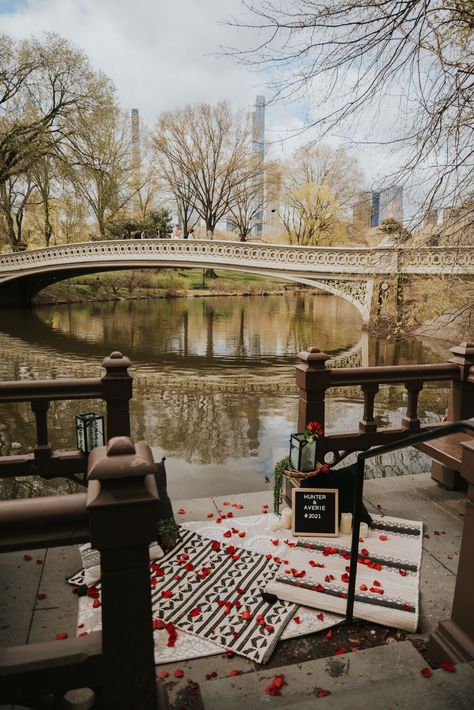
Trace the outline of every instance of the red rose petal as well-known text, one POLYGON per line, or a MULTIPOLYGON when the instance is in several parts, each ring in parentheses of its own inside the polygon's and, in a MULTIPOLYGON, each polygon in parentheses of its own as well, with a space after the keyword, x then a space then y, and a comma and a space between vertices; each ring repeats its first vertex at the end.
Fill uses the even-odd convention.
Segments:
POLYGON ((43 600, 47 597, 46 593, 38 593, 37 598, 39 600, 43 600))
POLYGON ((345 649, 341 648, 339 648, 335 650, 335 655, 341 655, 345 654, 345 649))
POLYGON ((367 591, 368 587, 366 586, 368 585, 362 584, 359 586, 359 590, 362 591, 367 591))
POLYGON ((265 625, 265 630, 269 633, 273 633, 274 631, 274 627, 272 625, 266 624, 265 625))
POLYGON ((230 538, 232 536, 232 532, 229 530, 227 531, 222 535, 226 538, 230 538))
POLYGON ((325 636, 327 639, 331 639, 333 636, 333 632, 334 631, 330 630, 325 634, 325 636))
POLYGON ((197 607, 192 610, 191 609, 190 616, 192 617, 196 617, 200 615, 201 613, 200 609, 197 607))
POLYGON ((186 565, 184 567, 185 570, 188 571, 193 571, 194 569, 194 565, 191 563, 186 563, 186 565))
POLYGON ((388 540, 388 536, 386 535, 380 535, 379 538, 379 540, 383 541, 387 541, 388 540))
POLYGON ((161 596, 164 598, 172 598, 173 594, 173 592, 164 590, 161 592, 161 596))
POLYGON ((322 621, 324 620, 324 614, 321 612, 316 615, 319 620, 322 621))
POLYGON ((186 514, 186 510, 182 507, 178 509, 177 513, 180 514, 186 514))
POLYGON ((32 556, 27 554, 26 553, 23 557, 23 560, 26 561, 30 561, 32 560, 32 556))
POLYGON ((279 689, 285 685, 287 685, 287 683, 285 680, 284 674, 280 674, 273 679, 272 684, 275 688, 279 689))
POLYGON ((214 514, 212 513, 208 513, 207 516, 207 518, 213 518, 214 514))
POLYGON ((246 536, 246 532, 244 531, 240 531, 238 534, 239 537, 244 538, 246 536))
POLYGON ((331 692, 328 690, 321 688, 316 688, 315 693, 317 698, 322 697, 326 697, 331 695, 331 692))
POLYGON ((93 608, 97 608, 101 607, 101 603, 99 599, 97 598, 93 600, 92 606, 93 608))
POLYGON ((37 559, 36 562, 36 564, 41 565, 43 564, 43 559, 37 559))
POLYGON ((366 548, 362 548, 364 549, 360 549, 362 550, 360 551, 362 555, 368 556, 369 554, 368 550, 366 548))
POLYGON ((226 517, 229 518, 233 518, 234 516, 233 512, 231 511, 228 512, 226 517))
POLYGON ((166 626, 165 622, 161 619, 153 619, 153 630, 162 630, 166 628, 166 626))
POLYGON ((181 669, 179 668, 174 671, 174 677, 179 678, 183 677, 184 675, 184 671, 181 669))
POLYGON ((159 677, 162 679, 168 678, 169 676, 169 672, 167 671, 162 671, 159 673, 159 677))
POLYGON ((293 621, 297 624, 301 624, 301 618, 298 616, 297 616, 293 618, 293 621))
POLYGON ((381 585, 381 583, 379 581, 375 580, 374 579, 373 584, 376 587, 380 587, 381 585))
POLYGON ((55 637, 58 640, 63 640, 68 638, 68 633, 57 633, 55 637))
POLYGON ((246 621, 252 618, 252 614, 247 610, 245 610, 245 611, 241 613, 241 618, 246 621))
POLYGON ((222 520, 221 518, 216 518, 215 522, 219 524, 223 521, 222 520))
POLYGON ((455 664, 449 661, 445 661, 441 663, 440 668, 444 670, 452 673, 456 671, 455 664))
POLYGON ((278 539, 272 539, 271 541, 274 546, 278 546, 280 544, 280 540, 278 539))
POLYGON ((403 569, 401 569, 400 568, 399 573, 402 576, 406 576, 408 575, 408 571, 403 569))
POLYGON ((212 541, 211 545, 211 549, 214 551, 219 551, 221 548, 221 543, 217 541, 212 541))
POLYGON ((423 667, 420 672, 422 676, 426 678, 430 678, 432 676, 432 672, 430 668, 428 667, 423 667))
POLYGON ((240 675, 242 671, 238 670, 233 670, 229 672, 229 676, 234 677, 235 677, 240 675))

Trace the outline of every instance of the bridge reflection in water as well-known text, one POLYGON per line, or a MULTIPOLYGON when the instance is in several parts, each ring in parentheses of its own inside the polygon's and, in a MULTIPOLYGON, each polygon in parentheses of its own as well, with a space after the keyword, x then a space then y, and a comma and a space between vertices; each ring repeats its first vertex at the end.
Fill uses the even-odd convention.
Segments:
MULTIPOLYGON (((103 356, 115 348, 131 356, 135 380, 132 407, 133 439, 145 439, 156 448, 156 455, 167 455, 171 493, 176 496, 185 488, 189 496, 261 490, 276 460, 285 454, 289 432, 293 430, 297 419, 297 396, 294 378, 295 354, 314 343, 331 355, 332 366, 376 365, 445 360, 447 350, 435 351, 422 342, 392 344, 370 337, 362 331, 359 314, 352 306, 333 296, 290 294, 286 296, 248 297, 223 297, 124 302, 50 307, 32 311, 4 311, 0 325, 0 379, 96 376, 103 356)), ((23 405, 2 407, 0 429, 0 454, 27 450, 34 442, 31 413, 23 405)), ((357 427, 361 407, 360 390, 332 391, 327 414, 333 429, 357 427)), ((51 443, 57 448, 74 446, 73 414, 84 409, 84 404, 58 402, 51 410, 51 443)), ((404 394, 397 387, 385 387, 378 396, 377 413, 383 422, 397 421, 404 394)), ((427 388, 419 405, 422 416, 434 418, 444 412, 444 392, 427 388)), ((42 491, 57 484, 45 482, 42 491)))

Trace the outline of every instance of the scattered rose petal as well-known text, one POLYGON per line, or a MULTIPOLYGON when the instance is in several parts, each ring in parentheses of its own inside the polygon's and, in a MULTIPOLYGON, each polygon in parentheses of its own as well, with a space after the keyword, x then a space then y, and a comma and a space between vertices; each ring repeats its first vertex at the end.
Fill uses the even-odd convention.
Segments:
POLYGON ((159 676, 161 679, 165 679, 169 677, 169 672, 167 671, 162 671, 159 674, 159 676))
POLYGON ((330 630, 325 634, 325 636, 327 639, 331 639, 333 636, 333 632, 334 631, 330 630))
POLYGON ((232 534, 231 530, 227 530, 223 535, 225 538, 229 538, 233 535, 232 534))
POLYGON ((27 561, 31 561, 32 560, 32 556, 30 555, 26 554, 23 556, 23 560, 27 561))
POLYGON ((246 621, 252 618, 252 614, 247 610, 245 610, 245 611, 241 613, 241 618, 246 621))
POLYGON ((280 544, 280 540, 278 539, 272 539, 271 541, 274 546, 278 546, 280 544))
POLYGON ((200 615, 201 613, 200 609, 197 607, 192 610, 191 609, 190 616, 192 617, 196 617, 200 615))
POLYGON ((345 654, 345 649, 341 648, 339 648, 335 650, 335 655, 341 655, 345 654))
POLYGON ((182 507, 178 509, 177 513, 180 514, 186 514, 186 510, 182 507))
POLYGON ((297 624, 301 624, 301 618, 298 616, 297 616, 293 618, 293 621, 297 624))
POLYGON ((321 612, 316 615, 316 617, 321 621, 325 620, 324 619, 324 614, 321 612))
POLYGON ((161 619, 153 619, 153 630, 162 630, 166 628, 166 623, 161 619))
POLYGON ((400 568, 399 573, 402 576, 406 576, 408 575, 408 571, 403 569, 401 569, 400 568))
POLYGON ((184 567, 185 570, 188 571, 193 571, 194 569, 194 565, 191 563, 186 563, 186 565, 184 567))
POLYGON ((320 698, 321 697, 326 697, 331 695, 331 692, 328 690, 321 688, 316 688, 315 691, 316 697, 320 698))
POLYGON ((214 514, 212 513, 208 513, 207 516, 207 518, 213 518, 214 514))
POLYGON ((39 600, 43 600, 47 597, 46 593, 38 593, 37 598, 39 600))
POLYGON ((183 677, 184 675, 184 671, 181 669, 179 668, 174 671, 174 677, 179 678, 183 677))
POLYGON ((162 590, 161 595, 164 598, 172 598, 173 594, 173 592, 164 590, 162 590))
POLYGON ((240 538, 244 538, 246 536, 246 532, 244 531, 240 531, 239 530, 238 535, 240 538))
POLYGON ((369 554, 368 550, 366 548, 362 548, 364 549, 360 549, 362 550, 360 551, 362 555, 368 556, 369 554))
POLYGON ((367 591, 368 587, 366 586, 368 585, 362 584, 359 586, 359 590, 362 591, 367 591))
POLYGON ((375 580, 374 579, 373 584, 376 587, 380 587, 381 585, 381 583, 379 581, 375 580))
POLYGON ((420 672, 422 676, 426 678, 430 678, 432 676, 432 672, 430 668, 428 667, 423 667, 420 672))
POLYGON ((41 565, 43 564, 43 559, 37 559, 36 562, 36 564, 41 565))
POLYGON ((379 540, 383 541, 387 541, 388 540, 388 536, 386 535, 380 535, 379 538, 379 540))
POLYGON ((240 675, 242 671, 238 670, 233 670, 229 672, 229 676, 234 677, 235 677, 240 675))
POLYGON ((215 522, 219 524, 223 521, 222 520, 219 516, 219 518, 216 518, 215 522))
POLYGON ((441 663, 440 668, 444 670, 452 673, 456 671, 455 664, 449 661, 445 661, 441 663))
POLYGON ((92 606, 93 608, 97 608, 101 607, 101 603, 99 599, 97 598, 93 600, 92 606))
POLYGON ((226 517, 229 518, 233 518, 234 516, 233 512, 231 511, 228 512, 226 517))
POLYGON ((221 548, 221 543, 217 541, 213 540, 211 544, 211 549, 214 551, 219 551, 221 548))
POLYGON ((55 637, 58 640, 63 640, 68 638, 68 633, 57 633, 55 637))

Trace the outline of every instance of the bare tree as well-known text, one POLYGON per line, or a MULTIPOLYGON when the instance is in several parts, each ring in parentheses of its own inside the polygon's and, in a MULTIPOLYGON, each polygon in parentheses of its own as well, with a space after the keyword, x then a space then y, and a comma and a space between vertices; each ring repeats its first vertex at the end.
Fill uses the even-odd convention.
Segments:
POLYGON ((76 192, 85 202, 95 217, 101 238, 106 236, 106 222, 119 212, 130 201, 137 191, 131 184, 133 167, 130 163, 131 141, 128 124, 128 118, 122 114, 111 95, 108 101, 97 107, 95 111, 84 114, 78 111, 74 119, 75 129, 68 138, 64 158, 68 177, 74 184, 76 192))
POLYGON ((0 183, 0 214, 2 218, 4 232, 12 251, 18 251, 19 245, 23 240, 23 223, 25 215, 25 211, 30 201, 34 188, 34 184, 30 175, 18 175, 12 176, 0 183))
POLYGON ((274 188, 275 180, 280 180, 275 164, 263 165, 259 156, 251 155, 242 166, 242 180, 239 180, 233 192, 233 198, 229 211, 232 221, 239 236, 240 241, 245 242, 255 228, 262 225, 264 211, 274 199, 274 188))
POLYGON ((218 221, 228 213, 239 185, 247 178, 243 166, 248 162, 249 146, 249 134, 247 122, 242 115, 233 114, 227 102, 222 102, 214 106, 203 104, 188 106, 178 111, 163 113, 158 122, 155 138, 155 144, 163 172, 173 193, 184 203, 189 195, 198 214, 205 222, 207 230, 213 233, 218 221))
POLYGON ((95 99, 90 90, 95 76, 85 56, 65 40, 54 34, 49 33, 38 39, 15 41, 5 35, 0 35, 0 183, 15 175, 29 170, 38 157, 51 153, 67 132, 67 118, 79 108, 87 109, 95 99))
POLYGON ((473 175, 473 117, 472 99, 474 66, 473 53, 474 6, 472 0, 333 0, 329 2, 298 0, 285 4, 272 0, 261 0, 250 5, 251 21, 234 21, 238 27, 252 28, 259 34, 255 49, 232 52, 243 62, 260 64, 274 78, 275 99, 304 98, 309 102, 317 99, 317 118, 307 126, 316 130, 316 140, 338 126, 350 126, 352 136, 358 120, 368 123, 371 117, 386 125, 387 113, 395 113, 395 132, 378 140, 402 148, 403 167, 396 175, 396 179, 410 185, 419 193, 423 211, 469 201, 472 195, 473 175))

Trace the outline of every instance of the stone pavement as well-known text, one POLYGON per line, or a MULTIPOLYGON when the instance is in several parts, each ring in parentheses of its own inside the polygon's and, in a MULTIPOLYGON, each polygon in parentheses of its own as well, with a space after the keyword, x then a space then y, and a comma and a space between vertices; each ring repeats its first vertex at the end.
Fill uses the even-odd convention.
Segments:
MULTIPOLYGON (((442 490, 431 479, 429 473, 394 478, 370 480, 365 483, 364 496, 369 509, 404 518, 422 520, 424 524, 423 557, 421 576, 421 616, 419 633, 411 636, 421 643, 436 625, 438 620, 449 617, 454 588, 463 520, 465 497, 462 493, 442 490)), ((76 548, 63 547, 53 549, 16 552, 0 555, 0 576, 2 592, 0 603, 0 645, 6 646, 52 640, 57 632, 65 632, 72 636, 76 634, 77 598, 63 580, 80 567, 80 557, 76 548), (24 554, 29 554, 33 559, 25 561, 24 554), (46 596, 40 600, 38 594, 46 596)), ((255 664, 237 656, 231 659, 221 655, 207 659, 203 658, 156 668, 158 672, 165 670, 173 677, 173 672, 178 666, 184 670, 184 679, 178 682, 174 680, 167 683, 171 698, 179 698, 178 705, 183 702, 181 695, 186 679, 191 678, 203 687, 210 672, 217 673, 217 679, 227 678, 231 670, 247 674, 256 670, 255 664)), ((331 652, 332 643, 324 654, 319 653, 321 639, 306 637, 280 643, 268 667, 304 662, 331 652)), ((210 512, 216 513, 221 509, 224 497, 173 501, 176 518, 180 521, 205 520, 210 512), (184 514, 176 514, 179 508, 186 510, 184 514)), ((244 507, 240 510, 232 509, 236 516, 260 513, 263 504, 272 505, 272 492, 267 491, 225 497, 229 502, 240 502, 244 507)), ((379 642, 394 641, 396 637, 386 638, 383 628, 374 626, 374 634, 379 642)), ((411 707, 409 704, 392 707, 411 707)), ((207 682, 207 687, 211 687, 213 681, 207 682)), ((414 702, 413 707, 421 707, 414 702)))

